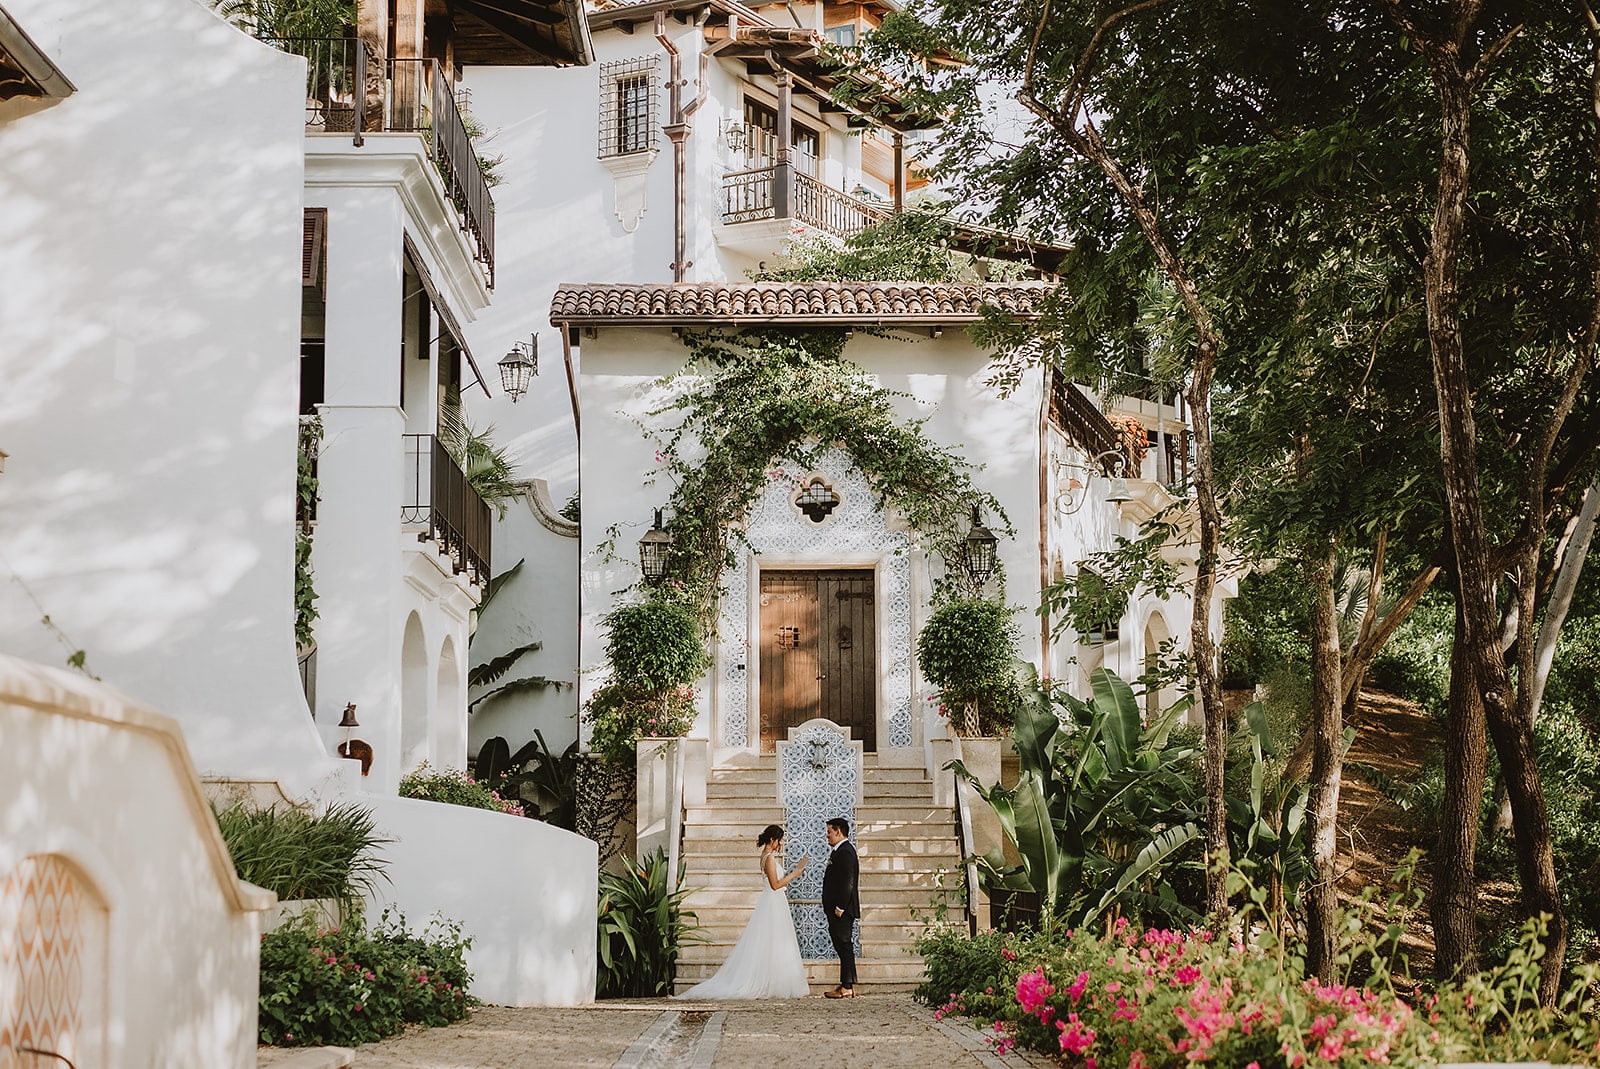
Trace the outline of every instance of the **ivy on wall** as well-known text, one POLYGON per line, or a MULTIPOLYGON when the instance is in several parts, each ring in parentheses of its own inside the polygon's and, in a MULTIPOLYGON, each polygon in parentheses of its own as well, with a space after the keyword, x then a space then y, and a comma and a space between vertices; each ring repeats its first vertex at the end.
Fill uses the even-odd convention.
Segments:
POLYGON ((976 467, 926 435, 923 420, 904 421, 894 410, 895 392, 881 387, 867 371, 842 356, 849 335, 844 329, 780 330, 766 328, 684 334, 692 358, 671 383, 679 389, 674 400, 651 417, 680 417, 675 425, 655 436, 661 461, 659 472, 676 486, 668 502, 672 590, 691 604, 708 631, 712 629, 725 571, 732 566, 743 535, 738 525, 777 474, 773 464, 784 459, 811 467, 824 450, 837 446, 848 453, 881 502, 901 517, 918 543, 944 560, 947 574, 935 584, 934 599, 979 594, 978 585, 960 567, 959 547, 975 504, 1008 536, 1014 533, 997 499, 973 483, 976 467))

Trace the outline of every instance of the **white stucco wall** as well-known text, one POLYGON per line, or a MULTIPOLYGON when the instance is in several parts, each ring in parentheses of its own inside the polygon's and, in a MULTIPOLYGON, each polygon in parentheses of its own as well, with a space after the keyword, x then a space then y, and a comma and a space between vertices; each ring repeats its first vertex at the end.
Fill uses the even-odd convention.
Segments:
POLYGON ((435 802, 390 797, 370 799, 379 833, 395 841, 383 847, 391 883, 380 883, 369 908, 376 918, 387 905, 399 909, 415 932, 437 914, 459 922, 464 933, 475 941, 465 957, 474 977, 470 992, 487 1003, 506 1005, 581 1005, 594 1001, 596 978, 597 847, 593 841, 535 820, 435 802))
MULTIPOLYGON (((67 864, 87 892, 83 931, 83 1025, 73 1061, 82 1069, 159 1066, 169 1069, 252 1069, 255 1065, 260 913, 276 900, 272 893, 238 882, 176 722, 112 689, 63 671, 0 655, 0 884, 27 859, 53 856, 67 864)), ((23 1000, 0 968, 0 1017, 20 1010, 23 1000)), ((33 938, 38 923, 0 933, 0 943, 33 938)), ((54 998, 64 998, 68 986, 64 974, 54 998)))
POLYGON ((304 61, 266 48, 226 24, 198 0, 147 0, 137 13, 95 0, 7 0, 6 8, 77 86, 77 93, 44 111, 17 101, 0 108, 0 319, 0 449, 9 453, 0 492, 0 648, 55 665, 80 647, 92 672, 178 718, 203 773, 282 780, 293 789, 309 789, 331 768, 310 721, 295 669, 292 598, 304 61), (65 639, 40 623, 46 614, 65 639))
POLYGON ((474 666, 536 641, 542 648, 524 655, 494 684, 473 689, 473 698, 512 680, 538 675, 565 684, 494 697, 477 708, 469 719, 469 752, 475 754, 490 737, 503 736, 514 753, 541 731, 547 744, 558 754, 577 738, 578 635, 576 627, 577 605, 578 528, 555 514, 562 503, 552 501, 542 483, 536 482, 510 504, 496 531, 496 559, 491 570, 498 576, 522 562, 521 569, 480 615, 472 640, 474 666))
MULTIPOLYGON (((904 419, 925 418, 926 433, 982 469, 974 473, 975 483, 1001 501, 1016 535, 1002 538, 997 549, 1006 574, 1006 601, 1017 607, 1018 655, 1038 665, 1040 644, 1038 619, 1032 614, 1039 592, 1038 430, 1041 377, 1029 374, 1020 388, 1004 399, 984 382, 987 360, 961 330, 948 330, 938 339, 907 331, 885 339, 857 333, 844 353, 876 376, 883 387, 910 395, 895 402, 904 419)), ((667 329, 605 328, 584 341, 582 387, 586 440, 605 444, 584 453, 583 486, 580 661, 585 670, 581 690, 585 698, 602 679, 592 671, 604 663, 602 616, 626 596, 619 593, 638 581, 636 542, 649 526, 654 508, 665 506, 671 487, 645 484, 654 465, 654 445, 641 436, 637 422, 668 399, 658 380, 682 367, 687 350, 667 329), (607 559, 602 547, 613 525, 618 531, 615 559, 607 559)), ((919 604, 913 609, 913 635, 920 631, 932 578, 928 565, 918 564, 919 604)), ((936 713, 924 713, 923 736, 943 733, 936 713)), ((913 705, 925 710, 927 689, 918 682, 913 705)), ((694 734, 702 737, 712 728, 705 710, 694 734)), ((996 517, 984 517, 990 527, 1001 527, 996 517)))

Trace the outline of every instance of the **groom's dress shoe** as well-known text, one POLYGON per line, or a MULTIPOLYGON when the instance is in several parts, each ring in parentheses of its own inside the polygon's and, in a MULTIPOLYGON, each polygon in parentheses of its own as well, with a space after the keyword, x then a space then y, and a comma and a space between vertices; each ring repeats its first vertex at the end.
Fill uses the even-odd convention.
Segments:
POLYGON ((854 994, 853 989, 849 989, 837 987, 824 993, 824 997, 833 999, 848 998, 853 998, 854 994))

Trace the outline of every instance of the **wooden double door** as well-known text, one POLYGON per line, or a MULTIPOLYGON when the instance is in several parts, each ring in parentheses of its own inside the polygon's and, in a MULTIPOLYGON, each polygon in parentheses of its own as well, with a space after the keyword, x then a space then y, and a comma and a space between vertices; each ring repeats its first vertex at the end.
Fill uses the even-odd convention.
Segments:
POLYGON ((870 569, 762 571, 759 589, 759 647, 761 748, 770 753, 791 727, 822 716, 850 729, 852 738, 862 740, 867 751, 874 751, 878 692, 874 571, 870 569))

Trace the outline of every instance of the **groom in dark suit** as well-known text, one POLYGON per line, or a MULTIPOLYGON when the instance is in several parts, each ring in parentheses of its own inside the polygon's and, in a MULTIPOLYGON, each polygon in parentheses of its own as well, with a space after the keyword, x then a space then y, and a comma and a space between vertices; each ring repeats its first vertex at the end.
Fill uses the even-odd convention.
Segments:
POLYGON ((856 852, 849 840, 849 822, 841 816, 828 820, 826 835, 831 851, 823 879, 822 902, 832 943, 840 959, 840 986, 824 993, 827 998, 853 998, 856 973, 853 940, 853 925, 860 915, 859 890, 859 865, 856 852))

